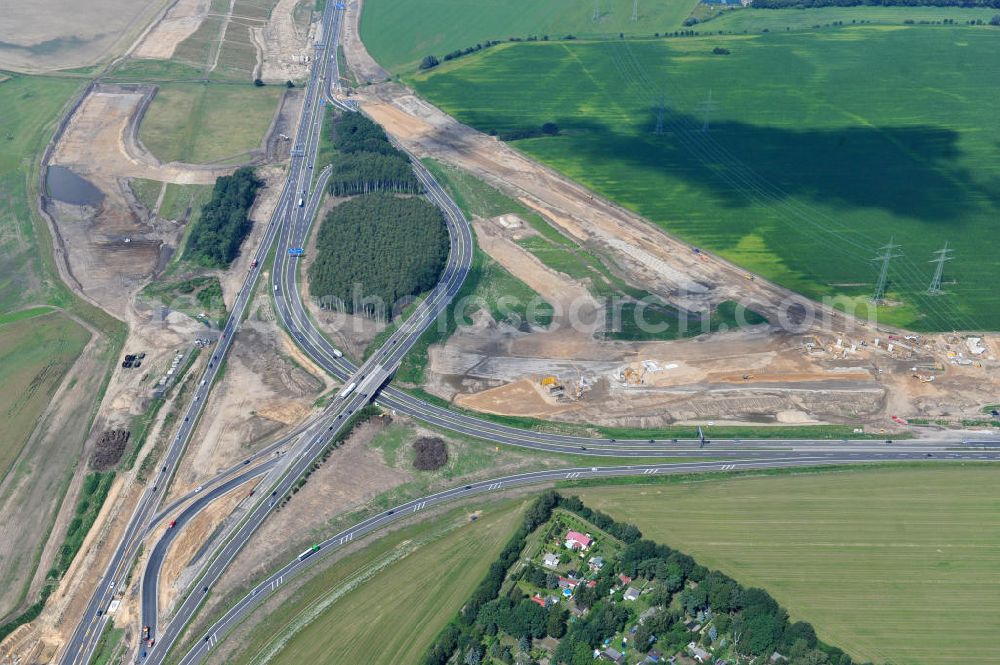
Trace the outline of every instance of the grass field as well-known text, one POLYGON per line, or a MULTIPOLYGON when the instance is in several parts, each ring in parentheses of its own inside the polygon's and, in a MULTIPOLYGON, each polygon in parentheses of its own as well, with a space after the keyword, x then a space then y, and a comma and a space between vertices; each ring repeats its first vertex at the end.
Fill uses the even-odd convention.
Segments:
POLYGON ((59 311, 44 315, 0 325, 0 415, 4 424, 3 435, 0 439, 0 478, 5 476, 33 430, 41 413, 49 404, 52 395, 91 336, 87 330, 59 311))
POLYGON ((464 0, 428 0, 421 2, 406 0, 366 0, 360 30, 362 39, 371 55, 385 68, 396 73, 414 71, 424 56, 433 55, 440 57, 449 52, 489 40, 506 40, 511 37, 550 36, 553 40, 570 34, 581 37, 620 32, 649 34, 677 30, 696 4, 698 0, 660 0, 654 3, 640 3, 640 22, 631 23, 632 3, 628 0, 600 0, 600 20, 594 23, 594 3, 577 0, 511 0, 471 3, 464 0))
POLYGON ((645 536, 684 551, 704 565, 724 571, 745 585, 765 587, 795 617, 812 622, 821 638, 863 659, 909 665, 942 665, 1000 661, 1000 646, 993 637, 1000 628, 1000 466, 948 466, 929 468, 901 467, 652 484, 637 484, 563 491, 580 495, 588 505, 639 525, 645 536))
POLYGON ((369 665, 401 665, 419 662, 430 642, 459 609, 519 523, 524 502, 511 500, 492 503, 476 522, 470 522, 464 510, 454 511, 438 519, 395 532, 322 571, 276 611, 271 613, 247 638, 241 654, 228 662, 244 664, 269 662, 278 665, 286 663, 365 663, 369 665))
POLYGON ((921 330, 1000 329, 994 278, 1000 267, 1000 128, 993 118, 1000 88, 983 84, 993 75, 997 32, 988 26, 848 26, 820 31, 659 39, 502 45, 411 78, 419 92, 460 119, 482 130, 513 131, 556 121, 563 135, 514 142, 521 150, 646 217, 673 234, 813 298, 840 296, 840 305, 864 315, 878 274, 871 258, 893 238, 904 254, 890 264, 888 302, 876 312, 880 321, 921 330), (934 267, 928 263, 946 242, 956 251, 944 274, 944 297, 926 296, 934 267), (663 135, 654 135, 655 110, 662 90, 667 108, 663 135), (705 108, 711 108, 709 132, 702 132, 705 108), (910 67, 920 60, 935 62, 935 67, 910 67), (716 46, 730 50, 730 55, 713 55, 716 46))
POLYGON ((256 88, 250 86, 204 83, 166 83, 161 86, 141 123, 139 136, 144 145, 160 160, 166 162, 208 163, 236 158, 259 146, 277 108, 283 89, 272 86, 256 88))

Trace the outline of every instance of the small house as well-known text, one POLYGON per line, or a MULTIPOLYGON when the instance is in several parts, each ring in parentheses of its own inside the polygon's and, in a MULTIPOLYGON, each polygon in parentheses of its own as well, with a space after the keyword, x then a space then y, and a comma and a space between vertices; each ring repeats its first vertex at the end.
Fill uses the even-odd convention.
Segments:
POLYGON ((604 565, 604 561, 603 557, 599 556, 594 556, 589 559, 589 567, 592 572, 596 572, 602 569, 604 565))
POLYGON ((543 558, 543 565, 548 568, 555 569, 559 564, 560 560, 558 555, 551 553, 546 553, 543 558))
POLYGON ((647 651, 647 657, 650 661, 655 663, 659 662, 662 658, 663 654, 659 649, 654 648, 647 651))
POLYGON ((624 600, 629 601, 635 601, 640 595, 640 591, 633 587, 628 587, 623 596, 624 600))
POLYGON ((706 663, 711 662, 711 654, 697 645, 693 640, 687 646, 687 651, 698 663, 706 663))
POLYGON ((618 578, 622 586, 626 586, 630 584, 632 580, 630 576, 623 574, 619 574, 618 578))
POLYGON ((538 595, 534 595, 529 599, 532 601, 544 608, 546 607, 546 603, 545 599, 538 595))
POLYGON ((558 580, 558 584, 560 588, 567 589, 575 589, 579 582, 579 581, 574 579, 565 577, 559 576, 558 580))
POLYGON ((587 535, 576 531, 571 530, 566 534, 565 541, 565 547, 571 550, 587 550, 593 542, 593 539, 587 535))
POLYGON ((601 654, 601 658, 605 660, 619 664, 624 663, 624 657, 622 653, 611 647, 607 647, 601 654))

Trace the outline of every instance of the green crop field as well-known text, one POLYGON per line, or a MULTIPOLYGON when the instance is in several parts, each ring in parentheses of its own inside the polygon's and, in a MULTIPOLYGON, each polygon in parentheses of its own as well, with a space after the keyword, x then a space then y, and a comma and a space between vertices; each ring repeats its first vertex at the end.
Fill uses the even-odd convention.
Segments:
POLYGON ((578 492, 588 506, 635 523, 649 538, 687 552, 704 565, 722 570, 745 585, 765 587, 795 617, 810 621, 823 640, 841 647, 857 657, 880 663, 923 665, 1000 662, 1000 646, 994 638, 1000 627, 1000 467, 966 465, 929 468, 904 467, 651 484, 582 489, 578 492))
POLYGON ((454 511, 436 520, 407 528, 383 538, 321 572, 276 611, 269 614, 245 639, 241 654, 226 661, 241 664, 261 663, 286 664, 365 663, 369 665, 392 665, 417 664, 433 638, 456 613, 518 525, 524 501, 502 501, 491 504, 479 519, 471 523, 464 510, 454 511))
POLYGON ((659 0, 654 3, 640 2, 639 23, 631 22, 632 6, 631 0, 599 0, 600 21, 594 22, 594 3, 577 0, 503 0, 488 2, 469 2, 465 0, 426 0, 420 3, 409 0, 366 0, 360 30, 367 49, 382 66, 393 72, 410 72, 415 70, 424 56, 433 55, 440 57, 454 50, 466 48, 485 41, 548 35, 553 39, 571 34, 580 37, 623 32, 649 34, 677 30, 699 0, 659 0))
POLYGON ((675 38, 507 44, 453 61, 410 78, 420 93, 463 121, 485 131, 537 130, 544 122, 556 122, 562 135, 515 141, 515 147, 641 214, 673 234, 813 298, 840 298, 839 306, 866 317, 878 270, 871 258, 892 239, 903 255, 890 264, 887 302, 876 311, 880 322, 921 330, 1000 329, 995 277, 1000 269, 1000 126, 994 121, 1000 87, 988 84, 995 72, 998 30, 987 26, 849 25, 817 31, 675 38), (934 253, 947 243, 956 257, 944 269, 944 296, 928 297, 934 253), (655 135, 656 107, 662 94, 665 108, 663 134, 655 135))
POLYGON ((53 393, 90 338, 90 332, 59 311, 0 325, 0 415, 5 429, 0 440, 0 478, 4 477, 30 436, 40 415, 49 404, 53 393))
POLYGON ((723 12, 718 16, 697 26, 696 30, 715 32, 719 30, 741 33, 745 31, 752 33, 764 30, 777 31, 811 29, 817 26, 825 26, 838 21, 846 23, 868 23, 886 25, 904 25, 908 20, 916 23, 952 20, 958 24, 977 20, 987 23, 998 10, 987 8, 936 7, 897 7, 859 6, 855 7, 830 7, 812 8, 807 11, 799 9, 736 9, 723 12))
POLYGON ((139 136, 144 145, 161 161, 178 161, 192 163, 207 163, 245 157, 247 152, 259 146, 270 124, 284 89, 273 86, 259 87, 206 83, 163 83, 141 122, 139 136))

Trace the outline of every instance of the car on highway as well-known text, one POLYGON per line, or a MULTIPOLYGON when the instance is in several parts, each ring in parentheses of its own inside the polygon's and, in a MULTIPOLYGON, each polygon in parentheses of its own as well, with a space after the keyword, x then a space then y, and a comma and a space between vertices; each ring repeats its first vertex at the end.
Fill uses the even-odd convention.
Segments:
POLYGON ((200 485, 193 491, 196 493, 202 491, 203 487, 204 486, 200 485))
POLYGON ((168 529, 173 528, 176 526, 176 520, 171 520, 168 525, 168 529))

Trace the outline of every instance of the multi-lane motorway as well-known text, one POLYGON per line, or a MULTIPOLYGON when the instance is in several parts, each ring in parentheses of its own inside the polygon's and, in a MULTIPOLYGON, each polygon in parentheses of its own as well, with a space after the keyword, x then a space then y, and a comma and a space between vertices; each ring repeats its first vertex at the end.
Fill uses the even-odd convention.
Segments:
MULTIPOLYGON (((160 663, 214 584, 278 502, 357 410, 373 399, 383 407, 418 418, 430 424, 490 441, 556 452, 613 457, 720 457, 710 462, 576 468, 529 473, 470 484, 410 502, 360 523, 320 544, 326 552, 401 517, 450 500, 526 484, 578 478, 851 463, 912 459, 998 459, 998 451, 948 450, 956 442, 938 441, 888 445, 882 442, 770 441, 725 442, 702 449, 702 441, 595 439, 522 430, 434 406, 385 383, 424 330, 438 318, 461 287, 471 264, 473 246, 470 226, 459 209, 417 159, 412 162, 427 195, 444 213, 451 242, 448 262, 438 284, 374 354, 356 368, 315 328, 301 299, 296 260, 287 249, 305 246, 330 171, 314 172, 324 105, 330 102, 351 111, 354 107, 333 96, 339 85, 336 56, 343 6, 330 2, 323 13, 322 42, 318 42, 284 188, 222 334, 158 474, 142 495, 100 586, 95 589, 86 614, 63 652, 62 663, 88 663, 107 617, 102 614, 130 568, 141 542, 176 509, 175 526, 160 533, 141 577, 142 623, 149 626, 155 643, 136 654, 145 662, 160 663), (269 250, 276 244, 277 250, 271 284, 279 319, 306 352, 325 369, 355 388, 334 401, 327 410, 241 465, 219 475, 201 489, 158 510, 162 496, 203 409, 207 395, 245 311, 269 250), (213 501, 258 477, 260 490, 241 503, 241 515, 223 535, 164 628, 158 632, 157 589, 162 561, 168 546, 184 524, 213 501)), ((223 634, 288 577, 315 558, 291 561, 232 608, 184 658, 185 663, 199 662, 223 634)))

